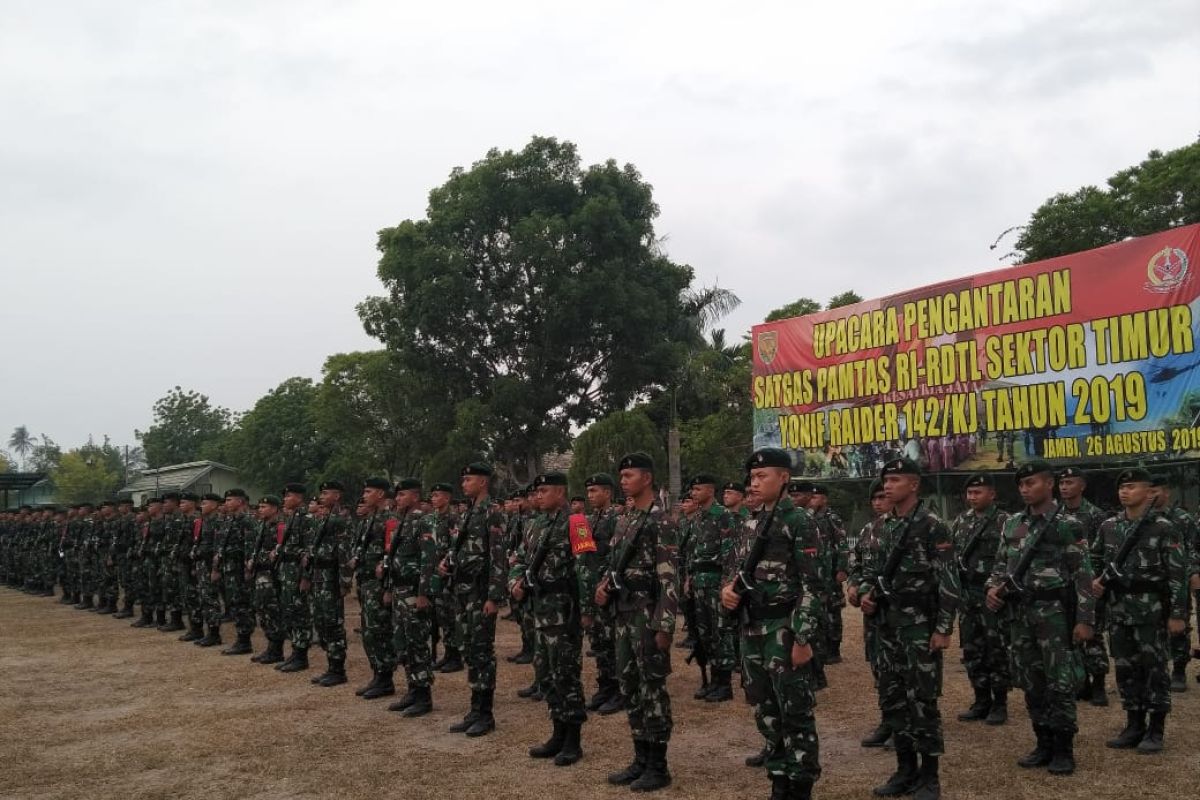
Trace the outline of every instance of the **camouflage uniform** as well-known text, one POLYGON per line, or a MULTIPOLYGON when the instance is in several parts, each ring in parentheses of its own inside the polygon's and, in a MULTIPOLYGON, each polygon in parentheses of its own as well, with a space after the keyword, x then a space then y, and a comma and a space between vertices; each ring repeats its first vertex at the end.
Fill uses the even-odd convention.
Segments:
MULTIPOLYGON (((1080 654, 1085 672, 1089 679, 1100 684, 1098 691, 1102 693, 1104 678, 1109 670, 1109 657, 1104 638, 1105 623, 1103 603, 1096 606, 1095 630, 1093 638, 1087 642, 1074 644, 1080 654)), ((1089 552, 1093 549, 1097 540, 1100 525, 1108 516, 1104 511, 1087 500, 1083 498, 1080 506, 1074 510, 1064 506, 1063 511, 1075 517, 1083 527, 1089 552)), ((1107 701, 1098 698, 1102 703, 1107 701)))
POLYGON ((844 524, 836 513, 827 508, 813 515, 824 547, 824 554, 828 561, 824 570, 828 577, 826 591, 824 595, 824 646, 827 661, 840 661, 840 649, 843 636, 843 621, 842 614, 846 603, 843 583, 837 580, 838 573, 848 573, 848 547, 844 524))
MULTIPOLYGON (((99 576, 97 568, 97 560, 99 545, 97 522, 90 516, 81 515, 77 520, 77 531, 79 546, 76 551, 79 565, 79 583, 83 600, 78 606, 87 609, 95 607, 93 601, 99 587, 99 576)), ((27 555, 26 575, 27 579, 32 573, 31 556, 27 555)), ((34 539, 31 533, 28 538, 30 549, 27 553, 31 553, 34 539)))
MULTIPOLYGON (((445 657, 454 657, 461 653, 461 641, 455 615, 456 611, 449 581, 439 580, 434 595, 430 599, 434 602, 433 619, 438 629, 445 657)), ((435 510, 422 517, 426 530, 432 534, 437 548, 437 559, 439 563, 449 553, 451 531, 455 524, 454 515, 448 511, 440 513, 435 510)))
MULTIPOLYGON (((533 677, 531 687, 518 691, 518 696, 527 696, 535 700, 545 699, 547 678, 546 649, 539 642, 540 636, 533 611, 533 598, 527 595, 518 605, 522 610, 521 626, 523 640, 528 640, 532 657, 533 677)), ((538 535, 546 522, 545 513, 536 511, 525 516, 522 522, 521 538, 515 551, 515 563, 519 564, 529 559, 536 546, 538 535)))
POLYGON ((904 553, 895 572, 890 576, 891 596, 875 592, 880 693, 884 719, 895 736, 897 752, 939 757, 944 751, 941 717, 938 706, 942 680, 942 654, 929 652, 932 634, 951 635, 959 602, 960 587, 951 532, 945 523, 921 504, 909 517, 889 516, 879 537, 877 552, 865 551, 859 593, 864 597, 875 588, 893 549, 904 539, 904 553))
MULTIPOLYGON (((1195 557, 1193 551, 1196 544, 1197 528, 1196 522, 1192 515, 1178 505, 1174 505, 1161 509, 1161 513, 1166 517, 1179 529, 1181 545, 1186 556, 1188 576, 1198 573, 1193 563, 1195 557)), ((1184 618, 1187 624, 1184 633, 1169 636, 1169 645, 1170 657, 1175 673, 1184 672, 1191 657, 1191 645, 1192 627, 1191 622, 1192 594, 1189 589, 1187 593, 1188 606, 1184 618)))
POLYGON ((502 514, 491 509, 491 499, 485 496, 472 503, 451 534, 450 556, 453 566, 449 580, 455 601, 460 640, 464 647, 468 670, 467 682, 480 703, 485 703, 490 714, 496 674, 495 642, 496 616, 483 614, 483 606, 488 599, 499 605, 504 600, 507 563, 504 550, 502 514))
POLYGON ((268 640, 268 651, 279 657, 286 634, 278 586, 274 573, 274 568, 270 557, 275 548, 283 539, 287 523, 278 515, 266 520, 259 520, 253 537, 253 546, 248 548, 247 559, 253 585, 253 601, 259 624, 268 640))
POLYGON ((166 526, 164 517, 161 513, 156 516, 150 517, 143 532, 142 559, 145 593, 143 597, 143 617, 149 611, 153 616, 155 621, 162 625, 165 621, 165 611, 164 594, 162 578, 163 574, 162 563, 165 558, 165 542, 166 526))
POLYGON ((380 676, 386 676, 389 683, 396 666, 390 611, 383 603, 383 583, 376 570, 385 562, 387 541, 399 527, 400 521, 388 511, 379 509, 361 521, 358 536, 353 555, 363 619, 362 638, 363 647, 373 671, 380 676))
POLYGON ((113 552, 117 568, 119 589, 123 591, 123 608, 120 616, 124 618, 132 616, 135 603, 139 600, 139 579, 135 551, 139 538, 139 529, 136 523, 136 516, 131 512, 119 515, 114 539, 113 552))
POLYGON ((438 586, 434 579, 437 562, 437 545, 433 534, 427 531, 420 511, 415 508, 401 514, 401 522, 390 543, 388 566, 385 576, 385 589, 391 593, 394 639, 397 661, 405 667, 407 686, 410 692, 417 689, 429 689, 433 683, 431 642, 432 636, 432 608, 418 609, 416 603, 418 597, 431 597, 438 586))
POLYGON ((101 607, 107 611, 116 611, 119 594, 119 563, 118 549, 120 545, 120 517, 115 515, 103 520, 100 526, 99 553, 98 561, 101 577, 99 588, 101 607))
POLYGON ((219 630, 223 615, 220 596, 220 582, 210 579, 222 521, 220 513, 214 512, 198 518, 199 528, 193 542, 191 553, 196 585, 196 608, 194 614, 201 624, 207 626, 212 638, 219 639, 219 630))
POLYGON ((1073 736, 1077 730, 1075 697, 1084 676, 1082 661, 1072 644, 1072 624, 1094 625, 1094 600, 1091 587, 1092 571, 1085 553, 1086 533, 1077 519, 1060 511, 1056 503, 1042 516, 1027 509, 1010 516, 1006 522, 989 586, 1002 586, 1006 575, 1012 574, 1020 561, 1026 539, 1033 527, 1037 529, 1036 549, 1024 578, 1025 592, 1019 600, 1006 600, 1004 613, 1010 642, 1010 667, 1014 684, 1024 689, 1026 706, 1039 742, 1060 736, 1073 736))
POLYGON ((712 667, 714 683, 721 688, 728 687, 734 664, 734 638, 736 634, 736 622, 721 606, 721 573, 734 544, 735 533, 740 527, 740 520, 720 504, 713 502, 708 508, 697 512, 688 523, 691 531, 686 570, 695 602, 695 630, 690 631, 712 667))
POLYGON ((276 549, 276 575, 284 629, 292 644, 294 657, 302 657, 311 645, 312 625, 307 592, 301 591, 300 581, 302 572, 301 561, 305 553, 305 531, 308 525, 308 516, 301 508, 284 515, 286 527, 281 541, 276 549))
POLYGON ((175 618, 180 617, 182 612, 181 599, 179 593, 180 585, 176 570, 176 557, 178 542, 181 536, 190 534, 190 527, 180 511, 163 514, 163 537, 160 544, 158 561, 160 573, 159 580, 162 607, 172 616, 172 627, 175 627, 175 618))
MULTIPOLYGON (((589 645, 596 661, 597 683, 600 693, 609 696, 619 694, 614 637, 615 617, 612 604, 595 608, 593 625, 588 629, 589 645)), ((596 547, 595 552, 582 557, 585 563, 595 563, 590 568, 597 575, 609 559, 610 546, 620 515, 614 505, 602 511, 593 511, 588 517, 596 547)))
POLYGON ((309 517, 304 543, 306 576, 312 584, 309 595, 312 619, 318 643, 325 651, 332 671, 344 669, 347 644, 345 625, 344 597, 349 588, 345 573, 345 565, 348 560, 348 537, 349 517, 342 508, 334 508, 323 514, 309 517))
POLYGON ((754 705, 757 725, 766 742, 766 766, 769 775, 805 786, 808 791, 820 776, 819 743, 815 722, 815 678, 813 662, 795 668, 792 662, 792 645, 814 644, 825 609, 823 599, 816 587, 818 543, 819 534, 811 514, 785 496, 772 509, 760 508, 746 520, 725 563, 724 583, 732 582, 744 566, 761 526, 769 526, 763 534, 767 544, 739 604, 743 682, 748 702, 754 705))
POLYGON ((253 551, 256 540, 255 534, 257 526, 254 520, 245 512, 239 512, 221 517, 215 545, 214 565, 219 571, 225 604, 233 618, 234 626, 239 642, 244 646, 248 644, 255 627, 254 606, 254 579, 247 580, 245 574, 245 563, 253 551))
POLYGON ((1008 660, 1008 645, 1005 629, 998 616, 986 608, 987 582, 991 576, 1003 529, 1008 517, 1007 513, 993 505, 981 513, 969 508, 955 519, 952 526, 955 548, 961 565, 965 561, 965 569, 960 569, 962 599, 960 621, 960 641, 962 648, 962 660, 973 688, 985 694, 990 693, 997 699, 1007 693, 1011 685, 1008 660))
MULTIPOLYGON (((1108 584, 1103 595, 1110 646, 1123 707, 1127 712, 1167 714, 1171 706, 1167 665, 1169 659, 1166 620, 1186 620, 1188 561, 1180 530, 1167 515, 1148 509, 1151 518, 1141 527, 1137 543, 1118 568, 1125 576, 1108 584)), ((1122 514, 1103 522, 1093 549, 1093 562, 1106 565, 1115 561, 1123 544, 1139 523, 1122 514)))

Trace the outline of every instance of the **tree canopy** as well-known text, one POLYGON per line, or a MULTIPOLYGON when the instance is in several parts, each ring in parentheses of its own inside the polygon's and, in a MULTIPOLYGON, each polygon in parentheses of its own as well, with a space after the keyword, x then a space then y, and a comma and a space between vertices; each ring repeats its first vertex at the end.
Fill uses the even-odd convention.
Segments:
POLYGON ((177 385, 168 394, 156 401, 153 407, 153 424, 145 431, 135 431, 137 438, 141 441, 148 467, 154 468, 199 460, 217 458, 220 446, 236 419, 228 409, 212 405, 208 397, 193 390, 186 391, 177 385))
POLYGON ((288 379, 259 399, 251 410, 242 416, 237 426, 228 436, 224 449, 228 459, 234 463, 248 484, 263 487, 270 491, 279 491, 284 484, 294 481, 312 483, 318 478, 332 448, 327 439, 318 430, 314 408, 318 390, 310 379, 295 377, 288 379))

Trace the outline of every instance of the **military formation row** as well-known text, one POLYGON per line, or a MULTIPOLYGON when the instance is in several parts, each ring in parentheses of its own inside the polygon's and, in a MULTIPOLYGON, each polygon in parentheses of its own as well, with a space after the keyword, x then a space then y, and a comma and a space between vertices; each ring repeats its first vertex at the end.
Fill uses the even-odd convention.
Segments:
POLYGON ((827 683, 825 667, 841 661, 841 617, 847 601, 864 612, 866 654, 875 678, 882 720, 863 746, 895 745, 897 770, 873 792, 878 796, 940 797, 942 659, 956 622, 976 702, 958 718, 1004 724, 1011 685, 1023 690, 1037 745, 1019 764, 1071 774, 1078 697, 1106 704, 1105 678, 1111 653, 1128 725, 1109 745, 1151 753, 1161 750, 1171 688, 1186 688, 1191 592, 1200 580, 1200 548, 1192 518, 1170 502, 1168 489, 1143 470, 1120 475, 1121 513, 1107 518, 1083 498, 1084 477, 1075 469, 1056 476, 1045 462, 1030 462, 1016 472, 1025 510, 1009 515, 996 508, 991 475, 979 474, 967 483, 968 510, 948 526, 919 500, 920 468, 905 459, 887 463, 871 491, 872 517, 852 548, 821 487, 791 477, 788 453, 767 447, 747 461, 748 487, 699 474, 674 510, 659 503, 651 458, 635 452, 620 461, 617 480, 601 473, 587 480, 587 500, 567 498, 566 475, 549 471, 503 502, 492 500, 490 466, 477 462, 461 470, 462 504, 455 506, 453 486, 405 480, 370 479, 353 511, 345 507, 343 486, 327 481, 310 502, 302 484, 260 499, 253 513, 244 491, 198 497, 168 492, 135 511, 128 502, 0 515, 0 569, 10 585, 49 595, 61 584, 64 603, 122 617, 140 615, 133 627, 185 632, 180 638, 203 647, 221 645, 221 623, 232 620, 238 638, 224 654, 249 654, 256 624, 268 642, 254 660, 287 672, 306 670, 313 637, 327 653, 327 669, 312 682, 332 687, 346 682, 344 597, 357 588, 363 647, 374 677, 356 693, 368 700, 396 694, 394 672, 403 667, 406 693, 388 708, 413 718, 432 710, 434 673, 466 669, 472 707, 451 730, 479 737, 495 729, 496 619, 504 604, 522 628, 522 651, 509 660, 534 664, 534 682, 518 694, 546 701, 553 731, 530 755, 566 767, 583 757, 581 732, 589 711, 627 714, 635 757, 608 782, 648 792, 671 784, 666 752, 673 726, 666 681, 677 616, 683 614, 702 682, 695 698, 717 703, 733 698, 732 674, 737 671, 765 745, 747 764, 765 766, 775 800, 809 798, 821 772, 814 697, 827 683), (585 636, 597 663, 597 692, 585 700, 581 664, 585 636))

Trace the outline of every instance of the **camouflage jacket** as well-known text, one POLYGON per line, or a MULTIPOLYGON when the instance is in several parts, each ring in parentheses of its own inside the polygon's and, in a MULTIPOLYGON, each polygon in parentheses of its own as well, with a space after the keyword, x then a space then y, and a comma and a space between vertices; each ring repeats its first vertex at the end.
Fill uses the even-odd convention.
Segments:
POLYGON ((602 561, 607 560, 613 538, 620 516, 619 510, 614 506, 609 506, 606 510, 592 510, 587 516, 597 548, 594 554, 595 559, 602 561))
POLYGON ((1009 515, 994 504, 981 514, 969 508, 956 517, 952 524, 956 557, 959 562, 961 583, 964 591, 971 587, 983 589, 992 573, 1004 526, 1009 515))
POLYGON ((423 515, 418 509, 411 509, 403 512, 397 512, 398 525, 390 540, 386 542, 388 554, 384 583, 386 587, 428 597, 432 594, 431 581, 438 562, 436 542, 433 537, 424 535, 423 515))
POLYGON ((618 578, 625 591, 616 592, 610 582, 608 604, 619 613, 646 611, 649 615, 648 627, 652 630, 673 633, 679 609, 677 575, 679 557, 675 525, 656 501, 646 510, 636 509, 620 517, 611 541, 607 569, 615 573, 626 564, 618 578))
POLYGON ((1188 575, 1200 574, 1200 527, 1193 516, 1177 504, 1161 510, 1172 522, 1179 529, 1182 543, 1188 560, 1188 575))
POLYGON ((506 516, 505 523, 505 532, 504 536, 506 553, 511 557, 516 551, 520 543, 525 521, 529 515, 523 512, 506 516))
POLYGON ((282 538, 278 545, 276 554, 277 560, 282 563, 300 563, 306 553, 305 532, 309 524, 308 515, 305 510, 298 509, 292 512, 282 512, 281 517, 286 524, 285 530, 282 538))
POLYGON ((451 532, 454 522, 454 517, 450 511, 440 512, 434 510, 422 516, 422 537, 432 537, 436 554, 435 570, 430 583, 430 590, 436 594, 446 588, 446 583, 436 571, 436 567, 449 553, 451 532))
POLYGON ((125 558, 132 554, 137 544, 140 531, 136 523, 136 518, 134 514, 130 513, 116 517, 116 527, 113 538, 112 549, 114 557, 125 558))
MULTIPOLYGON (((892 627, 930 623, 937 633, 948 635, 952 632, 960 595, 960 580, 954 554, 954 544, 949 527, 922 504, 913 511, 912 518, 890 515, 880 535, 878 551, 865 554, 859 592, 862 596, 876 587, 878 578, 883 574, 893 549, 904 539, 904 549, 894 573, 890 578, 892 597, 886 599, 879 611, 881 621, 892 627), (910 525, 906 536, 903 530, 910 525)), ((883 599, 877 591, 874 596, 877 602, 883 599)))
POLYGON ((310 580, 319 573, 327 577, 331 574, 337 574, 343 589, 348 588, 349 575, 346 566, 350 556, 350 549, 348 544, 349 516, 343 508, 335 507, 307 517, 307 523, 302 540, 304 573, 310 580))
POLYGON ((785 496, 771 509, 764 507, 750 515, 739 530, 725 564, 723 583, 729 583, 744 569, 761 525, 769 525, 764 553, 750 576, 753 586, 742 595, 740 611, 742 615, 741 634, 748 636, 765 636, 785 627, 793 633, 795 644, 806 645, 815 633, 819 617, 824 613, 820 595, 817 558, 819 534, 811 513, 795 506, 792 500, 785 496), (778 616, 770 609, 779 609, 778 616))
POLYGON ((1066 593, 1073 586, 1075 606, 1074 613, 1077 623, 1094 625, 1094 598, 1091 585, 1093 576, 1090 561, 1086 554, 1086 533, 1081 523, 1073 516, 1060 512, 1058 504, 1054 503, 1045 516, 1032 513, 1029 509, 1010 515, 1005 523, 989 586, 997 586, 1003 583, 1007 575, 1014 573, 1021 559, 1031 526, 1038 529, 1033 556, 1024 579, 1024 586, 1036 594, 1066 593))
POLYGON ((874 557, 879 545, 879 538, 891 514, 878 515, 863 526, 853 549, 849 554, 848 563, 848 582, 857 588, 862 582, 862 571, 865 558, 874 557))
POLYGON ((248 513, 240 512, 235 514, 221 516, 217 532, 215 546, 215 564, 226 564, 240 568, 253 546, 253 538, 256 526, 248 513))
POLYGON ((273 566, 271 556, 277 546, 282 539, 287 526, 282 514, 278 514, 268 519, 257 521, 252 537, 252 541, 245 554, 249 567, 256 573, 272 570, 273 566))
POLYGON ((499 603, 504 601, 508 563, 505 550, 503 514, 491 509, 491 500, 484 496, 472 504, 451 532, 451 543, 448 557, 452 565, 451 588, 458 593, 473 591, 477 588, 486 592, 487 599, 499 603))
POLYGON ((594 576, 578 558, 569 527, 569 510, 564 508, 554 513, 538 515, 528 538, 518 550, 516 561, 509 571, 508 584, 510 591, 519 583, 523 584, 530 599, 536 627, 544 628, 577 624, 579 615, 594 615, 594 576), (530 572, 536 568, 536 575, 530 572))
POLYGON ((211 565, 216 552, 220 529, 222 525, 222 515, 215 511, 207 515, 200 515, 194 524, 198 523, 199 527, 198 535, 194 537, 191 552, 191 557, 193 561, 206 565, 211 565))
POLYGON ((836 574, 841 573, 848 573, 848 562, 849 554, 844 523, 836 513, 827 508, 813 515, 822 546, 822 554, 826 561, 822 568, 831 583, 836 583, 836 574))
POLYGON ((733 548, 735 535, 739 527, 739 519, 715 501, 709 508, 694 515, 691 521, 691 536, 686 573, 694 585, 720 585, 721 573, 733 548))
POLYGON ((165 541, 166 537, 166 522, 164 516, 160 514, 148 519, 143 530, 143 538, 142 553, 143 557, 158 559, 166 555, 165 541))
MULTIPOLYGON (((1122 563, 1115 565, 1123 577, 1110 583, 1105 590, 1107 618, 1110 624, 1139 624, 1156 619, 1161 620, 1166 618, 1186 620, 1188 616, 1188 564, 1180 530, 1166 514, 1148 510, 1149 517, 1140 529, 1137 541, 1122 563)), ((1138 520, 1131 520, 1123 513, 1104 522, 1092 550, 1094 562, 1106 565, 1116 560, 1124 543, 1138 525, 1138 520)))
POLYGON ((376 568, 386 560, 386 546, 388 538, 398 529, 400 522, 390 511, 379 509, 360 520, 352 554, 352 559, 359 584, 375 579, 376 568))
POLYGON ((1063 512, 1075 517, 1083 527, 1089 549, 1094 545, 1100 526, 1110 515, 1089 501, 1085 498, 1081 498, 1081 503, 1079 507, 1073 510, 1063 505, 1063 512))

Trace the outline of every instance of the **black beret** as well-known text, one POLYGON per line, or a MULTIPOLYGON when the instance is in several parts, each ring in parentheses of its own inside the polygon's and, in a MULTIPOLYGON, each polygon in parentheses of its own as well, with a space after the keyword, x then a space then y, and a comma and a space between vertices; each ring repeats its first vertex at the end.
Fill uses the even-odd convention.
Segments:
POLYGON ((131 497, 126 498, 121 498, 116 501, 118 505, 133 505, 133 501, 131 497))
POLYGON ((679 499, 682 502, 691 501, 691 496, 689 491, 685 490, 681 492, 679 499))
POLYGON ((181 494, 177 491, 167 491, 162 494, 162 500, 165 501, 172 500, 177 501, 181 499, 181 494))
POLYGON ((307 495, 307 489, 304 483, 290 482, 285 485, 282 494, 292 494, 307 495))
POLYGON ((757 468, 767 467, 787 469, 792 469, 792 459, 786 451, 779 448, 769 447, 756 450, 746 462, 747 471, 757 468))
POLYGON ((448 483, 440 482, 432 485, 430 491, 433 492, 442 492, 450 494, 453 494, 454 488, 448 483))
POLYGON ((654 463, 652 458, 647 454, 643 452, 636 452, 625 455, 618 464, 618 472, 628 469, 637 469, 652 472, 654 472, 654 463))
POLYGON ((699 473, 692 478, 691 485, 711 485, 715 487, 720 482, 716 476, 709 473, 699 473))
POLYGON ((883 485, 880 479, 877 478, 872 480, 869 489, 869 496, 873 498, 877 495, 883 492, 883 485))
POLYGON ((1016 470, 1015 479, 1018 482, 1034 475, 1045 473, 1049 473, 1053 474, 1053 468, 1047 461, 1040 459, 1036 459, 1023 464, 1016 470))
POLYGON ((1151 482, 1154 487, 1162 487, 1169 486, 1169 477, 1163 473, 1154 473, 1151 477, 1151 482))
POLYGON ((460 475, 465 476, 472 475, 489 477, 493 475, 493 468, 488 464, 484 462, 473 462, 462 468, 460 475))
POLYGON ((585 487, 598 486, 602 486, 611 488, 615 488, 615 483, 613 478, 606 473, 597 473, 585 479, 585 487))
POLYGON ((365 482, 363 487, 367 488, 381 489, 387 491, 391 489, 391 483, 388 479, 381 477, 370 477, 365 482))
POLYGON ((723 491, 734 491, 741 494, 745 494, 746 490, 744 484, 736 482, 728 482, 723 485, 723 491))
POLYGON ((791 478, 788 483, 787 491, 789 494, 796 493, 802 493, 811 494, 815 492, 816 486, 811 482, 801 478, 791 478))
MULTIPOLYGON (((79 509, 88 508, 93 508, 94 504, 88 501, 84 501, 79 504, 79 509)), ((32 507, 25 507, 32 511, 32 507)))
POLYGON ((162 497, 148 497, 145 502, 148 507, 151 504, 160 504, 164 501, 162 497))
POLYGON ((103 500, 99 505, 100 508, 111 507, 115 507, 115 501, 111 500, 103 500))
POLYGON ((336 480, 328 480, 319 484, 319 491, 334 491, 345 492, 344 485, 340 482, 336 480))
POLYGON ((1152 477, 1146 469, 1138 467, 1126 469, 1120 472, 1117 477, 1116 482, 1118 485, 1139 482, 1152 483, 1152 477))
POLYGON ((199 496, 195 493, 189 492, 185 492, 180 495, 180 500, 194 502, 199 502, 199 496))
POLYGON ((1081 478, 1086 479, 1086 476, 1082 469, 1076 466, 1068 466, 1060 471, 1057 476, 1059 479, 1066 478, 1081 478))
POLYGON ((570 498, 570 502, 586 502, 586 498, 581 495, 575 495, 570 498))
POLYGON ((274 495, 264 495, 259 501, 260 506, 261 504, 273 505, 277 507, 281 505, 281 502, 278 496, 274 495))
POLYGON ((519 491, 523 492, 525 497, 527 498, 532 496, 534 492, 534 488, 531 483, 519 491))
POLYGON ((826 496, 828 495, 828 489, 824 485, 818 484, 811 484, 811 494, 826 496))
POLYGON ((202 500, 215 502, 220 503, 224 500, 220 495, 213 493, 207 493, 202 496, 202 500))
POLYGON ((408 477, 410 478, 402 478, 396 485, 393 493, 398 493, 402 491, 421 491, 423 487, 422 483, 419 479, 408 477))
POLYGON ((542 473, 535 477, 531 487, 536 488, 542 486, 566 486, 568 482, 566 474, 561 472, 552 471, 542 473))
POLYGON ((990 473, 984 472, 976 472, 969 477, 965 484, 965 488, 979 487, 994 488, 994 482, 990 473))
POLYGON ((894 459, 886 463, 881 470, 880 476, 881 478, 888 475, 915 475, 919 476, 921 473, 919 465, 910 459, 901 458, 894 459))
POLYGON ((248 496, 244 489, 238 488, 233 488, 225 492, 225 498, 236 497, 247 501, 248 496))

